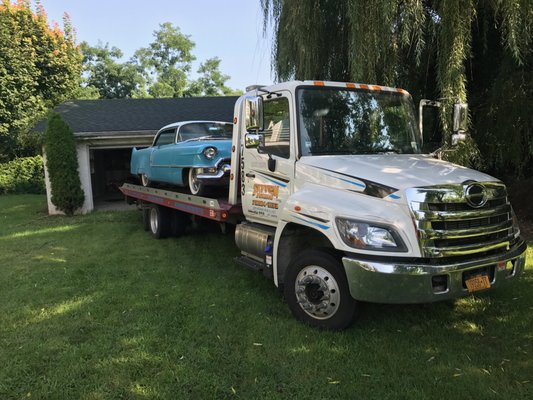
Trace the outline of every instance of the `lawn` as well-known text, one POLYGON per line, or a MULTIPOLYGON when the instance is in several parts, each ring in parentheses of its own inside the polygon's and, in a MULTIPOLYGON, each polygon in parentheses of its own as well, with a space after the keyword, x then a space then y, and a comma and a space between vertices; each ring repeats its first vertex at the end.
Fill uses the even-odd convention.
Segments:
POLYGON ((367 305, 354 327, 340 333, 316 331, 294 320, 275 286, 259 274, 233 264, 237 252, 231 235, 200 231, 179 239, 153 240, 142 228, 140 211, 100 212, 71 218, 46 216, 44 196, 0 196, 0 399, 148 399, 152 398, 177 399, 420 399, 439 398, 462 399, 533 399, 533 244, 530 244, 526 274, 516 284, 494 292, 452 302, 409 306, 367 305))

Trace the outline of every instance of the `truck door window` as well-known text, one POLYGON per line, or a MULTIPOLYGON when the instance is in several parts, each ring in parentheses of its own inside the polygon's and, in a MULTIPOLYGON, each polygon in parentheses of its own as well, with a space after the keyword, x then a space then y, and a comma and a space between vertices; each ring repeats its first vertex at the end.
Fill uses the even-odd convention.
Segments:
POLYGON ((171 144, 175 142, 175 131, 176 130, 172 129, 171 130, 167 130, 160 133, 156 139, 154 146, 159 146, 164 145, 171 144))
POLYGON ((290 136, 289 103, 287 97, 275 98, 277 99, 269 100, 264 102, 264 128, 263 133, 265 140, 266 151, 271 154, 284 158, 289 158, 290 154, 290 136))

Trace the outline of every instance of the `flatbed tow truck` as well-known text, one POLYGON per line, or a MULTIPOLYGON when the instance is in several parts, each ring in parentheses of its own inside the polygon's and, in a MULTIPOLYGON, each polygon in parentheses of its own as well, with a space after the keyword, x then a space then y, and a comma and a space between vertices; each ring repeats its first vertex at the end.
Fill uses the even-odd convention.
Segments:
MULTIPOLYGON (((289 307, 296 318, 313 326, 330 329, 344 329, 353 322, 361 301, 385 303, 418 303, 452 299, 495 288, 513 281, 524 271, 526 249, 503 183, 488 175, 421 154, 422 135, 416 121, 411 97, 405 90, 373 85, 317 81, 294 81, 271 86, 250 88, 235 104, 231 167, 228 194, 221 198, 200 197, 170 189, 124 184, 121 189, 128 201, 136 201, 143 211, 144 228, 157 238, 184 234, 192 215, 235 226, 235 243, 242 253, 237 262, 261 272, 283 291, 289 307)), ((454 115, 455 139, 465 137, 458 127, 465 116, 464 109, 454 115)))

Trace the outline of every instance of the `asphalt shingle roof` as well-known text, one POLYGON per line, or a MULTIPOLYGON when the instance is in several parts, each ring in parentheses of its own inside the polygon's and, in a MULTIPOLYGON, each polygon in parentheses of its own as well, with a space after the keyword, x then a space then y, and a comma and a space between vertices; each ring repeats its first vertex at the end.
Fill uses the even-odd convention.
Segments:
MULTIPOLYGON (((75 100, 66 102, 53 109, 63 117, 75 133, 91 132, 150 131, 155 131, 166 125, 174 122, 190 120, 215 120, 232 122, 234 105, 238 97, 229 96, 227 97, 203 97, 181 98, 146 99, 75 100)), ((46 129, 46 121, 41 121, 35 126, 34 131, 41 132, 46 129)))

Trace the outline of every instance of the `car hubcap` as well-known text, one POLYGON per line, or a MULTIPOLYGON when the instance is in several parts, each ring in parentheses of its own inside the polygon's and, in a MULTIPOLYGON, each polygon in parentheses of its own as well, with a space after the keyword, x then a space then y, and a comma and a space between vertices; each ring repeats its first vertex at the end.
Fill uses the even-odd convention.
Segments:
POLYGON ((197 172, 195 169, 191 169, 190 176, 190 188, 192 193, 195 194, 199 192, 200 191, 201 183, 197 178, 197 172))
POLYGON ((145 174, 142 174, 141 177, 141 179, 143 186, 148 186, 149 182, 149 181, 145 174))
POLYGON ((317 266, 307 266, 301 270, 296 279, 295 284, 295 291, 298 303, 305 312, 312 317, 318 319, 327 319, 333 316, 337 312, 340 302, 340 295, 338 285, 334 277, 324 268, 317 266))

